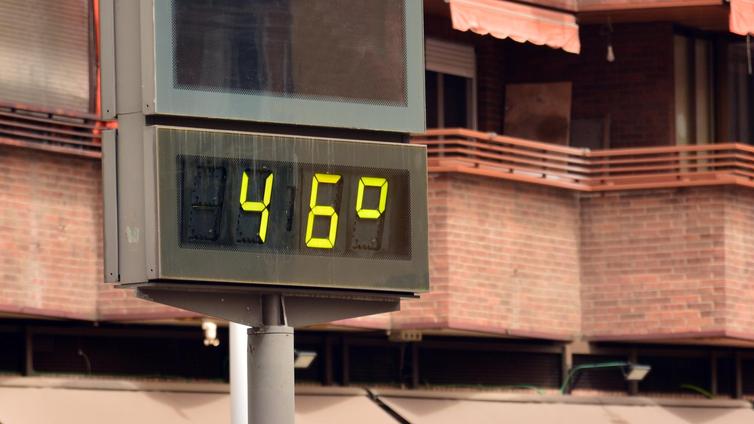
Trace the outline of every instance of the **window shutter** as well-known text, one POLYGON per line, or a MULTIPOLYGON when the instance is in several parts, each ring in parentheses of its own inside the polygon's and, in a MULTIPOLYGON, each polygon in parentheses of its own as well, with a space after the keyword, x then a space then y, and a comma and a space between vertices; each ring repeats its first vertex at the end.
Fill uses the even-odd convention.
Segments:
POLYGON ((78 112, 90 112, 90 41, 89 0, 3 0, 0 15, 0 102, 36 106, 48 109, 60 109, 78 112))
POLYGON ((474 49, 472 46, 454 43, 428 38, 425 43, 426 65, 427 70, 474 79, 476 66, 474 49))

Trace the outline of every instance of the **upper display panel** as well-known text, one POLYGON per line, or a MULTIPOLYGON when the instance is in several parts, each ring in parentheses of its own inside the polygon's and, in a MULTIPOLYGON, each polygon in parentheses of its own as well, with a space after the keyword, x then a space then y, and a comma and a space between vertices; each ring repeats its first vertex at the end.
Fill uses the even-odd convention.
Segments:
POLYGON ((424 130, 423 62, 421 1, 414 0, 145 0, 154 13, 153 26, 148 25, 149 19, 142 14, 142 29, 154 37, 154 50, 150 53, 150 36, 144 37, 145 91, 144 113, 319 126, 364 129, 399 132, 415 132, 424 130))

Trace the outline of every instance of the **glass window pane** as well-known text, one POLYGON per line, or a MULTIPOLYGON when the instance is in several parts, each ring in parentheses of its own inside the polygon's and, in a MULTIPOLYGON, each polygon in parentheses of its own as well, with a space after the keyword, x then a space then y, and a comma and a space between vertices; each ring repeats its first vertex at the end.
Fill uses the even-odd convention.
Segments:
POLYGON ((290 97, 342 100, 385 105, 407 105, 404 0, 254 0, 173 0, 174 60, 175 88, 240 93, 276 95, 290 97))
POLYGON ((444 127, 448 128, 457 127, 468 127, 468 78, 451 75, 443 75, 443 98, 444 120, 444 127))
POLYGON ((433 71, 426 71, 425 77, 426 91, 425 89, 426 97, 426 112, 427 128, 438 128, 439 124, 438 119, 438 90, 437 81, 438 73, 433 71))
POLYGON ((749 123, 754 117, 754 108, 752 103, 754 99, 754 84, 752 84, 752 77, 748 74, 746 48, 745 44, 730 44, 728 48, 728 57, 727 70, 728 90, 727 96, 729 112, 727 127, 729 141, 734 141, 752 143, 754 139, 749 123))

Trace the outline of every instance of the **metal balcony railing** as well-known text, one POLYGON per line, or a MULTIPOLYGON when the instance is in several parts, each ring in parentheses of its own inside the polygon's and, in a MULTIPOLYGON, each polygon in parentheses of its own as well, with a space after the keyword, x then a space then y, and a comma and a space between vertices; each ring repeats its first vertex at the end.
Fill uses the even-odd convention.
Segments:
POLYGON ((602 191, 730 184, 754 187, 754 146, 737 143, 727 143, 693 146, 679 146, 594 150, 555 145, 465 129, 432 129, 412 137, 412 143, 426 145, 428 150, 428 166, 430 172, 452 172, 477 175, 585 191, 602 191))
POLYGON ((61 111, 48 111, 28 106, 8 104, 0 102, 0 145, 8 145, 95 158, 101 157, 101 131, 108 127, 108 123, 93 115, 72 113, 61 111))

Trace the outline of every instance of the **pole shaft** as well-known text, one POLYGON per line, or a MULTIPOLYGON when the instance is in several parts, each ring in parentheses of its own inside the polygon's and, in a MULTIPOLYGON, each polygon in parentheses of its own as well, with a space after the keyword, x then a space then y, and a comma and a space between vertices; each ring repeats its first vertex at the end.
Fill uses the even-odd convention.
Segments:
POLYGON ((262 318, 264 325, 271 326, 284 325, 281 319, 281 295, 266 295, 262 297, 262 318))
POLYGON ((262 312, 263 326, 249 328, 248 333, 248 414, 249 424, 294 424, 295 419, 294 388, 294 357, 293 328, 284 324, 282 317, 281 297, 277 295, 265 295, 262 300, 262 312))
POLYGON ((230 375, 231 397, 231 424, 248 424, 247 404, 248 400, 247 387, 247 352, 249 348, 247 337, 247 333, 248 327, 240 324, 230 322, 230 375))

